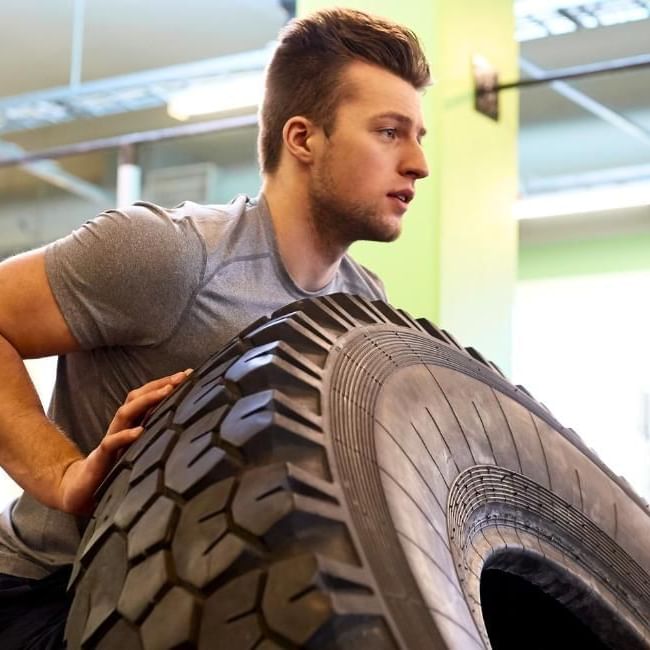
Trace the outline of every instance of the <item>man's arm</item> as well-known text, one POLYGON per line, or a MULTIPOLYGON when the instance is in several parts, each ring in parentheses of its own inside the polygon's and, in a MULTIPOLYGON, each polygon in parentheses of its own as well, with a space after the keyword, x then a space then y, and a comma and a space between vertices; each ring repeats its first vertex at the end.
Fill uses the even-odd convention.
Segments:
POLYGON ((87 513, 92 507, 92 495, 116 459, 120 449, 132 442, 143 429, 135 426, 146 412, 186 377, 181 373, 152 382, 130 393, 125 403, 118 411, 102 443, 87 457, 47 418, 26 370, 22 359, 71 352, 80 348, 68 327, 54 298, 46 275, 44 250, 40 249, 8 259, 0 264, 0 398, 0 464, 20 486, 46 505, 77 514, 87 513))

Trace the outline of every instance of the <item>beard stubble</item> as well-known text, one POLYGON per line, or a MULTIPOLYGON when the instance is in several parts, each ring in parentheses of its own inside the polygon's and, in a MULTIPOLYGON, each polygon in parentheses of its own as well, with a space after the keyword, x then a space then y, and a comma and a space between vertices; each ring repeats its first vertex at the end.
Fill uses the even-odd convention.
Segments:
POLYGON ((315 172, 310 185, 308 198, 313 231, 320 242, 328 248, 346 248, 354 242, 362 240, 388 242, 394 241, 400 235, 400 227, 378 216, 378 207, 370 205, 341 192, 337 185, 333 172, 334 157, 328 152, 315 172))

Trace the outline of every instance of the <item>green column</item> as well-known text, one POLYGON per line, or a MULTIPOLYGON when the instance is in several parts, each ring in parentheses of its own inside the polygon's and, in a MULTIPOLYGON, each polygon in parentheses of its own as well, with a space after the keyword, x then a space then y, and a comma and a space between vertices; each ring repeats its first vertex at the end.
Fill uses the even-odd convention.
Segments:
MULTIPOLYGON (((517 156, 518 100, 516 91, 500 93, 501 115, 498 123, 474 111, 472 57, 481 55, 496 67, 503 81, 518 77, 518 50, 514 35, 513 0, 429 0, 398 2, 394 0, 345 0, 335 3, 386 17, 410 27, 420 37, 437 83, 424 93, 425 121, 429 133, 424 142, 431 175, 418 183, 417 196, 407 215, 402 236, 395 244, 357 243, 351 251, 355 258, 378 273, 384 280, 391 303, 407 310, 414 316, 425 316, 454 334, 465 345, 474 346, 507 371, 510 366, 511 315, 517 264, 517 228, 510 211, 517 192, 517 156)), ((299 16, 335 4, 321 0, 298 0, 299 16)))

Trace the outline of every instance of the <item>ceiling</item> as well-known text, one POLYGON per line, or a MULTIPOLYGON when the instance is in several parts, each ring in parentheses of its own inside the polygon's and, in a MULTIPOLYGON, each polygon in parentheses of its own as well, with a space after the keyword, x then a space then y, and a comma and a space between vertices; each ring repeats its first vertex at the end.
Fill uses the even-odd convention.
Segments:
MULTIPOLYGON (((278 2, 269 0, 194 0, 85 0, 84 20, 82 80, 87 81, 215 57, 260 48, 275 38, 287 15, 278 2)), ((3 23, 12 29, 5 29, 0 47, 5 55, 15 53, 12 65, 0 68, 0 86, 3 97, 69 83, 74 0, 2 0, 3 23)))
MULTIPOLYGON (((185 0, 87 0, 83 5, 83 41, 80 71, 82 83, 231 55, 267 47, 289 15, 277 0, 185 0)), ((520 174, 523 192, 534 191, 537 183, 561 183, 567 175, 579 180, 583 174, 599 170, 639 169, 650 162, 650 68, 571 82, 573 87, 634 122, 649 134, 646 140, 626 134, 545 86, 521 91, 520 174)), ((0 48, 1 59, 12 63, 0 67, 0 103, 3 98, 68 85, 71 70, 74 0, 3 0, 3 23, 12 27, 4 30, 0 48)), ((637 22, 585 30, 521 43, 521 56, 544 70, 650 53, 650 19, 637 22)), ((93 119, 81 119, 64 124, 6 133, 0 137, 29 151, 99 137, 179 124, 167 115, 163 106, 93 119)), ((59 162, 67 170, 96 182, 107 176, 107 164, 114 165, 114 156, 95 154, 59 162)), ((18 169, 0 169, 0 192, 28 192, 32 183, 41 183, 18 169)), ((190 157, 192 148, 205 149, 209 138, 177 141, 177 147, 190 157)), ((237 136, 228 138, 227 150, 238 156, 237 136)))

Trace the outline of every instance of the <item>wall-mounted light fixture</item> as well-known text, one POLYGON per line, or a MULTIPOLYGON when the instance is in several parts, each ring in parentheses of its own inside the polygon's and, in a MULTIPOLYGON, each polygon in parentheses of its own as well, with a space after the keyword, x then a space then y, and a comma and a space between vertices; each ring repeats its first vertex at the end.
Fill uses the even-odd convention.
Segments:
POLYGON ((201 115, 251 111, 258 107, 262 99, 264 87, 264 72, 259 70, 224 75, 222 78, 213 78, 205 82, 197 82, 169 97, 167 107, 168 114, 173 118, 184 121, 192 117, 201 115))

